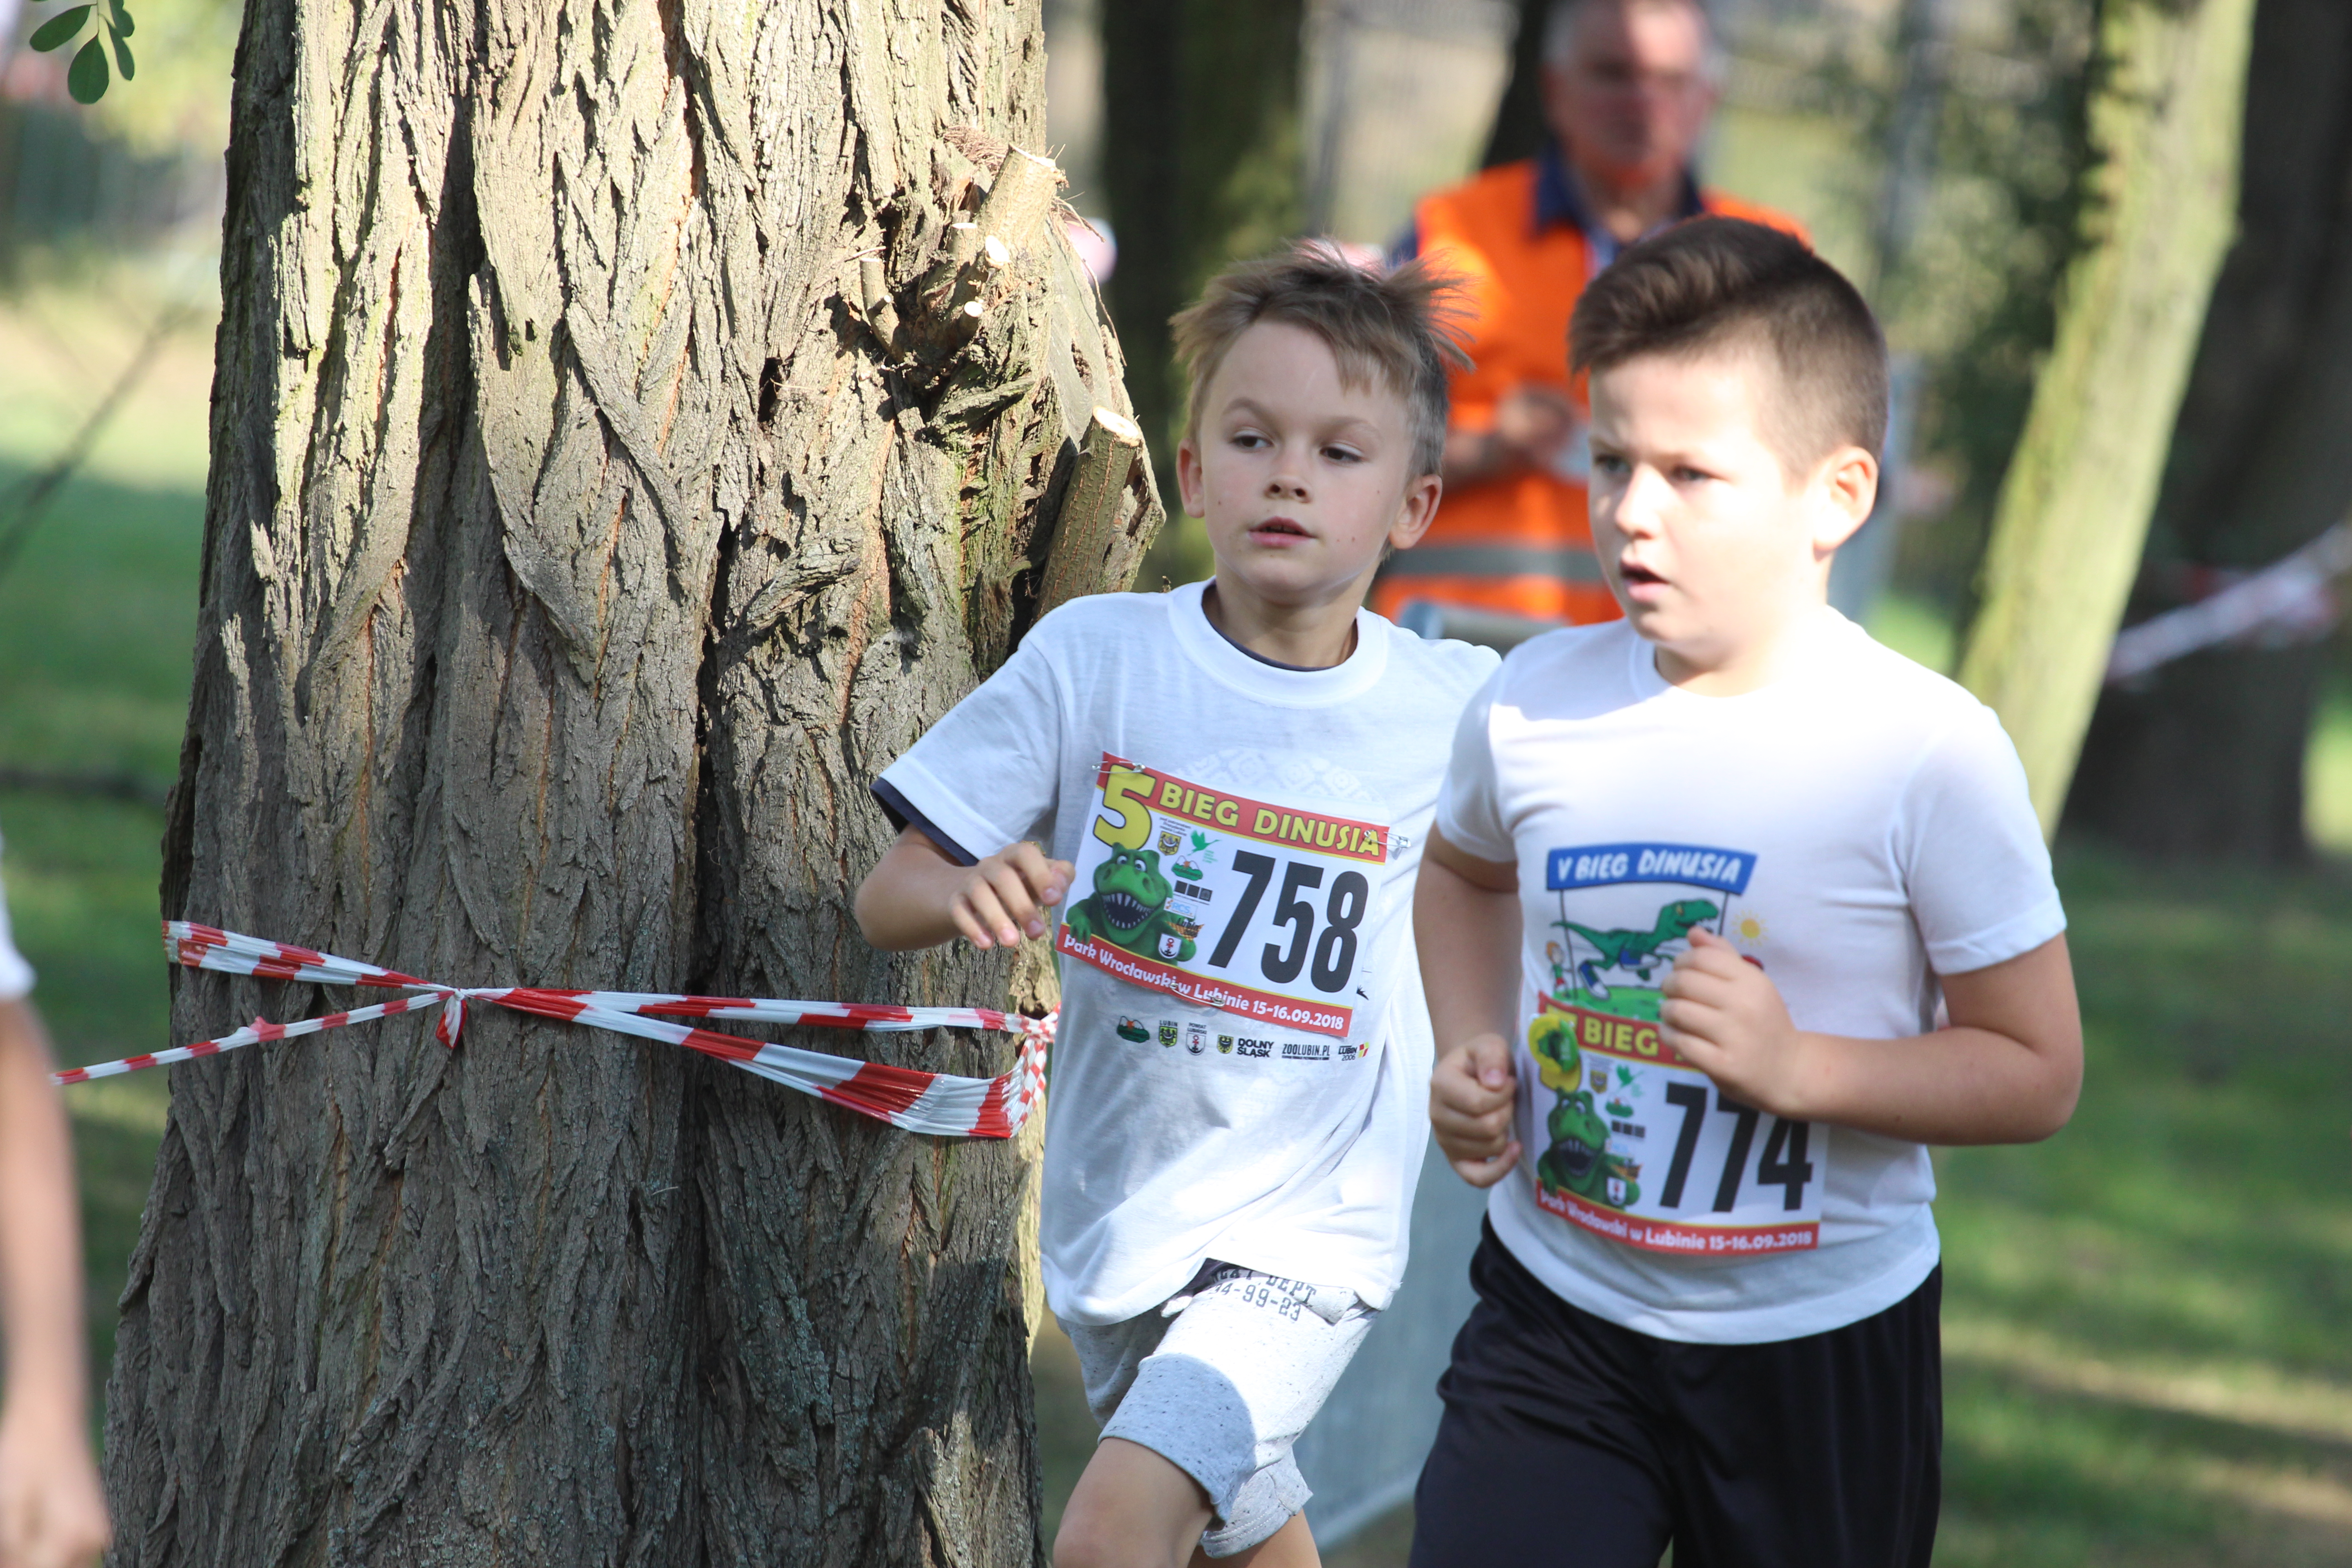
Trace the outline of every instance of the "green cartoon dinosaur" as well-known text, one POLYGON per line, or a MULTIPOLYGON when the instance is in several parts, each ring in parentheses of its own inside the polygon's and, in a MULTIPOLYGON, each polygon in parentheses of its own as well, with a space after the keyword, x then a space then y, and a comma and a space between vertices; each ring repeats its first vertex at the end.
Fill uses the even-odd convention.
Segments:
POLYGON ((1606 999, 1610 988, 1600 980, 1598 972, 1614 968, 1628 971, 1646 981, 1668 943, 1685 939, 1694 929, 1716 918, 1720 911, 1716 904, 1701 899, 1672 901, 1661 909, 1655 925, 1648 931, 1624 930, 1600 931, 1565 920, 1552 923, 1581 938, 1598 951, 1598 956, 1579 962, 1575 967, 1589 994, 1596 999, 1606 999))
POLYGON ((1607 1150, 1608 1126, 1594 1109, 1589 1090, 1560 1095, 1547 1121, 1552 1142, 1538 1162, 1538 1179, 1546 1189, 1555 1194, 1570 1192, 1586 1200, 1621 1209, 1639 1201, 1638 1165, 1607 1150), (1612 1179, 1622 1184, 1622 1192, 1612 1192, 1612 1179))
POLYGON ((1096 936, 1133 952, 1175 963, 1188 962, 1196 952, 1197 926, 1171 913, 1165 907, 1172 887, 1159 868, 1159 855, 1153 850, 1119 848, 1097 867, 1093 875, 1094 892, 1069 909, 1064 921, 1074 936, 1082 941, 1096 936))

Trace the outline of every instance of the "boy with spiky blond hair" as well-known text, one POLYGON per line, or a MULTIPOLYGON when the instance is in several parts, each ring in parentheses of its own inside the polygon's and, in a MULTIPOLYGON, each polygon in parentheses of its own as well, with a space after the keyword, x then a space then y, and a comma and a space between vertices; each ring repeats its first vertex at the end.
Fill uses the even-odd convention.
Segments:
POLYGON ((1059 1568, 1181 1564, 1200 1554, 1272 1568, 1317 1561, 1292 1447, 1400 1282, 1422 1150, 1430 1044, 1408 931, 1411 890, 1455 715, 1496 659, 1463 644, 1423 642, 1361 607, 1383 551, 1418 539, 1438 505, 1448 355, 1433 279, 1418 266, 1378 275, 1318 247, 1231 268, 1175 323, 1193 388, 1178 467, 1187 510, 1202 518, 1217 563, 1213 580, 1165 594, 1085 597, 1045 616, 1010 660, 884 773, 873 788, 903 831, 859 890, 857 917, 877 946, 908 950, 963 937, 982 949, 1052 935, 1064 983, 1044 1161, 1042 1247, 1048 1300, 1075 1342, 1103 1438, 1069 1502, 1054 1554, 1059 1568))

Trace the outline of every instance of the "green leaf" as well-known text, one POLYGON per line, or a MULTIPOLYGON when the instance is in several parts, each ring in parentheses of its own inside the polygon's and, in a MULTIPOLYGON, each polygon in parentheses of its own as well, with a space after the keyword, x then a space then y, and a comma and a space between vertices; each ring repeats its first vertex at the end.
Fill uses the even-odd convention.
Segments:
POLYGON ((107 90, 110 79, 104 45, 94 36, 76 55, 68 71, 68 91, 75 100, 85 105, 95 103, 107 90))
POLYGON ((114 35, 112 41, 113 54, 118 72, 126 82, 135 77, 135 63, 131 50, 119 32, 114 35))
MULTIPOLYGON (((110 9, 110 20, 112 30, 118 37, 127 37, 133 35, 135 27, 131 16, 120 0, 113 0, 110 9)), ((126 70, 124 74, 127 79, 130 73, 126 70)))
POLYGON ((34 32, 28 41, 30 47, 38 53, 52 50, 69 41, 80 29, 95 6, 84 3, 53 17, 34 32))

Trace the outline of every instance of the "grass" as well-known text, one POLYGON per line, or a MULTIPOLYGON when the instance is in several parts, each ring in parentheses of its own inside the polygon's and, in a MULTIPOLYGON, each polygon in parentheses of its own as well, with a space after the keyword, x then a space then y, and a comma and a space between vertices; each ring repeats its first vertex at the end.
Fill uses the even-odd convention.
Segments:
MULTIPOLYGON (((1950 1568, 2093 1563, 2199 1568, 2352 1563, 2352 1064, 2342 1021, 2352 1012, 2352 877, 2340 868, 2296 877, 2139 867, 2072 846, 2060 858, 2088 1029, 2089 1085, 2074 1125, 2046 1145, 1938 1154, 1947 1245, 1948 1499, 1939 1563, 1950 1568)), ((0 585, 0 763, 171 776, 183 718, 201 513, 204 334, 192 331, 0 585)), ((8 891, 22 943, 42 973, 38 1001, 69 1062, 100 1059, 166 1043, 164 969, 155 945, 158 816, 140 805, 23 792, 0 794, 8 891)), ((93 1352, 101 1363, 165 1109, 161 1073, 70 1089, 88 1226, 93 1352)), ((42 458, 129 345, 55 304, 89 373, 79 380, 0 309, 0 487, 42 458)), ((1066 1343, 1049 1325, 1035 1363, 1050 1513, 1055 1515, 1092 1444, 1066 1343)), ((2352 700, 2331 700, 2312 763, 2314 830, 2336 851, 2352 850, 2352 700)), ((1928 663, 1948 662, 1949 637, 1932 614, 1898 601, 1877 619, 1879 635, 1928 663)), ((1402 1563, 1411 1521, 1398 1515, 1328 1555, 1341 1568, 1402 1563)))
POLYGON ((2352 1007, 2352 885, 2340 871, 2294 879, 2207 870, 2187 877, 2077 851, 2061 862, 2086 1025, 2087 1084, 2074 1125, 2045 1146, 1940 1152, 1938 1215, 1947 1239, 1948 1475, 1952 1538, 1938 1561, 2026 1565, 2088 1563, 2352 1563, 2352 1057, 2342 1023, 2352 1007))
MULTIPOLYGON (((199 320, 174 335, 32 531, 12 571, 0 578, 0 766, 131 775, 161 786, 173 778, 185 712, 202 524, 211 328, 199 320)), ((156 929, 161 820, 151 808, 103 798, 0 791, 6 892, 19 942, 40 973, 37 1002, 69 1065, 111 1058, 166 1044, 169 1003, 156 929)), ((0 498, 55 458, 137 351, 148 322, 205 270, 201 263, 101 267, 85 260, 56 265, 0 310, 0 498)), ((160 1073, 78 1087, 68 1094, 83 1195, 91 1349, 101 1379, 111 1352, 115 1311, 164 1118, 168 1089, 160 1073)), ((0 527, 15 521, 14 506, 0 505, 0 527)))

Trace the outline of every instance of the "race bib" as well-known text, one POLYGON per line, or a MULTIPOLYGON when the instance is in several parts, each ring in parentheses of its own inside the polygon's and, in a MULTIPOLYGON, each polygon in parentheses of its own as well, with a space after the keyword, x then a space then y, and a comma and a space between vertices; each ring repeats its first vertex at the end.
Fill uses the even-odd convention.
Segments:
POLYGON ((1129 983, 1234 1015, 1236 1029, 1215 1031, 1220 1053, 1315 1060, 1360 1060, 1378 1020, 1370 941, 1378 927, 1372 906, 1393 839, 1389 826, 1218 792, 1106 754, 1097 774, 1096 813, 1076 858, 1076 879, 1057 935, 1058 952, 1129 983), (1276 1032, 1255 1036, 1248 1027, 1261 1024, 1276 1032))
POLYGON ((1740 851, 1668 844, 1615 844, 1551 851, 1546 882, 1559 911, 1545 946, 1550 983, 1531 1007, 1526 1042, 1536 1081, 1536 1199, 1543 1210, 1599 1235, 1651 1251, 1697 1256, 1754 1255, 1815 1248, 1827 1163, 1809 1122, 1787 1121, 1730 1100, 1659 1037, 1660 987, 1694 929, 1709 929, 1747 949, 1760 944, 1766 925, 1752 910, 1738 917, 1732 905, 1746 889, 1755 858, 1740 851))

